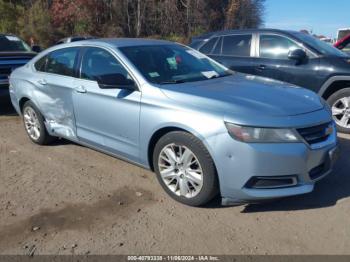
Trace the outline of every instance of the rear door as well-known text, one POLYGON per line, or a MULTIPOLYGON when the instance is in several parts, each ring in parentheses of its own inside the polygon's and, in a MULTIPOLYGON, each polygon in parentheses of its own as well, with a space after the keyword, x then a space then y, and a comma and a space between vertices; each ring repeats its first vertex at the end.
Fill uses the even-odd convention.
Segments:
POLYGON ((221 36, 220 38, 209 55, 211 57, 228 68, 235 71, 250 74, 254 74, 254 60, 252 56, 254 50, 253 45, 254 47, 254 34, 234 34, 230 35, 221 36))
POLYGON ((51 131, 57 136, 75 139, 74 112, 73 107, 72 92, 75 74, 75 68, 80 47, 58 49, 50 53, 37 61, 34 66, 37 72, 35 76, 36 94, 35 94, 37 101, 40 101, 39 107, 41 112, 43 113, 51 131))

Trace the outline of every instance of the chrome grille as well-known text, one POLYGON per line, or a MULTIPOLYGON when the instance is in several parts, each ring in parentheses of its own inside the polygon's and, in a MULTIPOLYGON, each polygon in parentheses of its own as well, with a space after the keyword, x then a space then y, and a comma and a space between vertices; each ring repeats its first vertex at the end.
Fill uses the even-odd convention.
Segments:
POLYGON ((333 133, 333 127, 332 123, 326 123, 316 126, 310 127, 297 129, 297 130, 301 136, 305 139, 305 141, 309 143, 310 145, 323 142, 327 140, 329 136, 333 133))

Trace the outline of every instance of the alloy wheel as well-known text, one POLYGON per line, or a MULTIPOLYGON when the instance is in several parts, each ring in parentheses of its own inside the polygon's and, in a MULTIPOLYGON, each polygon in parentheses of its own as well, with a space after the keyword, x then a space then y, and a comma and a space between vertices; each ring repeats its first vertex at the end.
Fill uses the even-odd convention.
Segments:
POLYGON ((349 123, 350 117, 350 97, 344 97, 340 99, 339 99, 333 104, 332 108, 332 112, 333 118, 338 125, 344 128, 350 128, 350 121, 349 123))
POLYGON ((25 127, 28 134, 33 140, 38 140, 40 137, 41 133, 41 129, 39 120, 37 115, 34 109, 30 107, 26 107, 24 110, 23 114, 25 127))
POLYGON ((164 147, 160 153, 158 161, 158 165, 161 178, 170 191, 178 196, 182 196, 188 198, 192 198, 199 194, 203 186, 203 172, 202 168, 198 159, 195 155, 190 149, 185 146, 173 143, 164 147))

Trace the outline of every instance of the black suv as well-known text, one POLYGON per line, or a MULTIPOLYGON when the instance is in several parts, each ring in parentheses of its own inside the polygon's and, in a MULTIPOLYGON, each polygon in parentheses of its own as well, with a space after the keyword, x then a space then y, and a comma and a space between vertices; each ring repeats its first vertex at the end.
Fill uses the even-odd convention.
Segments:
MULTIPOLYGON (((5 34, 0 34, 0 88, 4 87, 7 88, 8 86, 8 77, 15 68, 25 65, 29 60, 33 58, 36 54, 27 44, 15 35, 5 34)), ((40 47, 35 46, 35 51, 39 51, 40 47)))
POLYGON ((270 29, 257 29, 255 30, 234 30, 215 32, 196 37, 192 39, 191 47, 194 48, 207 55, 229 68, 235 71, 270 78, 290 83, 310 89, 316 92, 328 102, 332 109, 334 119, 340 132, 350 133, 350 57, 346 54, 326 43, 319 40, 312 36, 301 32, 270 29))

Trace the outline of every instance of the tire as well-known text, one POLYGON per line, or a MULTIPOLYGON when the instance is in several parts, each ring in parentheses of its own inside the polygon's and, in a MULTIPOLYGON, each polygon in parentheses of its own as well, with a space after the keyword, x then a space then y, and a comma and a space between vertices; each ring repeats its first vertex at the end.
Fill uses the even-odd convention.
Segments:
POLYGON ((44 119, 42 115, 35 105, 30 101, 27 101, 24 105, 22 110, 24 127, 27 134, 31 141, 39 145, 47 145, 54 141, 56 138, 52 136, 49 135, 47 131, 44 123, 44 119))
POLYGON ((153 165, 159 182, 168 195, 177 201, 190 206, 202 206, 206 204, 216 196, 218 192, 218 180, 215 165, 208 151, 200 140, 188 133, 180 131, 175 131, 167 134, 160 138, 155 147, 153 154, 153 165), (177 163, 173 160, 177 158, 177 163), (183 159, 181 160, 181 154, 183 159))
POLYGON ((330 106, 332 110, 333 119, 334 119, 337 125, 337 130, 340 132, 349 134, 350 132, 350 88, 345 88, 336 92, 330 96, 327 100, 327 102, 330 106))

